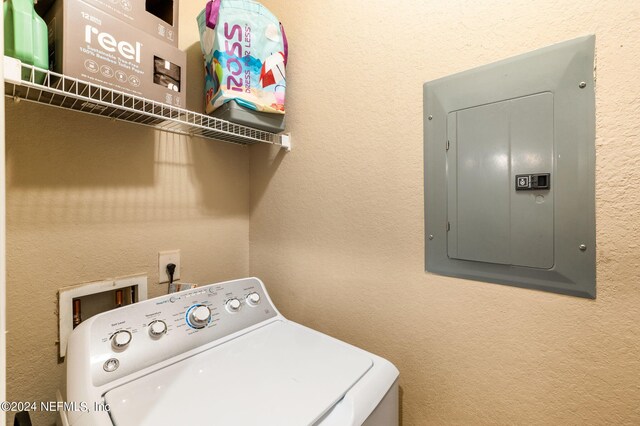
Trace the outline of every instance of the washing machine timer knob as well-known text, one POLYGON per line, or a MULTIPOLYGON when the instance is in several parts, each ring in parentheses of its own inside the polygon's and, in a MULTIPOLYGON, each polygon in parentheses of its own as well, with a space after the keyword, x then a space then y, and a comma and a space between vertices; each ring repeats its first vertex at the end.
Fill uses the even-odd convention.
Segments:
POLYGON ((190 310, 189 317, 189 321, 192 326, 196 328, 204 328, 209 322, 211 315, 211 311, 207 306, 203 305, 196 305, 190 310))
POLYGON ((151 337, 158 338, 166 334, 167 330, 167 325, 164 321, 160 320, 155 320, 149 324, 149 333, 151 337))
POLYGON ((240 309, 241 305, 240 301, 236 298, 232 298, 227 301, 225 305, 226 305, 226 309, 230 312, 236 312, 240 309))
POLYGON ((249 305, 253 307, 258 305, 259 304, 261 299, 259 294, 256 292, 252 292, 254 293, 251 293, 246 296, 246 300, 249 305))
POLYGON ((113 348, 117 350, 124 350, 128 346, 132 339, 132 336, 130 332, 126 330, 121 330, 114 333, 111 337, 111 343, 113 348))

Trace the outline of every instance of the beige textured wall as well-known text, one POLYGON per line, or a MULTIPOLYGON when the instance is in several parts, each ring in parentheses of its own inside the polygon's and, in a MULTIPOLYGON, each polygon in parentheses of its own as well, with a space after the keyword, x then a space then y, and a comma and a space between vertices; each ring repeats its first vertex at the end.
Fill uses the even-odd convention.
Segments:
MULTIPOLYGON (((0 335, 0 377, 6 377, 6 339, 5 335, 6 325, 6 249, 6 205, 2 201, 0 209, 0 335)), ((0 102, 0 200, 4 200, 6 187, 5 178, 5 164, 4 153, 5 149, 4 130, 4 103, 0 102)), ((0 399, 6 400, 6 380, 0 380, 0 399)), ((0 44, 4 47, 4 19, 0 24, 0 44)), ((0 85, 4 85, 4 62, 0 66, 0 85)), ((6 417, 6 412, 0 413, 0 424, 5 423, 6 417)))
MULTIPOLYGON (((166 284, 158 285, 157 256, 159 250, 182 249, 182 282, 211 282, 249 275, 249 150, 238 146, 155 132, 150 129, 22 102, 17 105, 8 100, 7 104, 8 232, 8 368, 7 383, 8 399, 16 401, 47 401, 55 399, 55 392, 62 384, 64 366, 58 363, 56 297, 58 288, 82 282, 142 272, 148 273, 150 297, 166 293, 166 284)), ((181 47, 189 52, 189 106, 201 110, 202 76, 195 16, 203 3, 181 2, 181 47)), ((38 425, 52 424, 53 415, 31 414, 38 425)))
POLYGON ((267 4, 285 24, 291 45, 287 123, 294 136, 294 151, 284 157, 268 147, 251 148, 251 273, 263 279, 285 316, 387 357, 400 368, 404 424, 640 424, 640 199, 636 185, 639 181, 640 87, 636 83, 640 67, 640 5, 637 1, 529 0, 300 1, 266 0, 267 4), (588 300, 491 284, 435 276, 424 272, 422 125, 422 82, 589 33, 597 34, 597 300, 588 300))

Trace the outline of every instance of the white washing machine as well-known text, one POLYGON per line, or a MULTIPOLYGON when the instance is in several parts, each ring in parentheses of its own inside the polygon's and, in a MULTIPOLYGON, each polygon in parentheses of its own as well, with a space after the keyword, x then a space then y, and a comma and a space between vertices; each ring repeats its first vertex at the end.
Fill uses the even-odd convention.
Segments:
POLYGON ((70 337, 67 353, 67 374, 65 411, 61 412, 62 424, 74 426, 153 426, 172 425, 268 426, 335 425, 398 426, 398 370, 385 359, 288 320, 279 313, 271 301, 262 282, 255 277, 210 285, 141 302, 94 316, 77 327, 70 337))

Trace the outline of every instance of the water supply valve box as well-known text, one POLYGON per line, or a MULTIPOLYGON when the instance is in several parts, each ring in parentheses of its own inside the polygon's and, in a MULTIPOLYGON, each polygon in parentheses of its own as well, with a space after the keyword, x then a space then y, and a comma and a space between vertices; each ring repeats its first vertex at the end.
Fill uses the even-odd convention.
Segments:
POLYGON ((111 14, 91 5, 100 0, 57 0, 45 17, 49 30, 50 67, 54 71, 75 78, 119 91, 179 107, 185 107, 186 79, 186 53, 162 41, 154 35, 139 29, 137 20, 132 26, 111 14))

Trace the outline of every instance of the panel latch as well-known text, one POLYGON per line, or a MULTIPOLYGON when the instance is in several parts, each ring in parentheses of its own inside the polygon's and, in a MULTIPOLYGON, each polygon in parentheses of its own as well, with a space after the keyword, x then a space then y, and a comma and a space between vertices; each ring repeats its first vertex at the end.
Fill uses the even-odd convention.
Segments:
POLYGON ((516 191, 531 190, 535 190, 550 189, 550 173, 543 173, 541 174, 516 175, 516 191))

